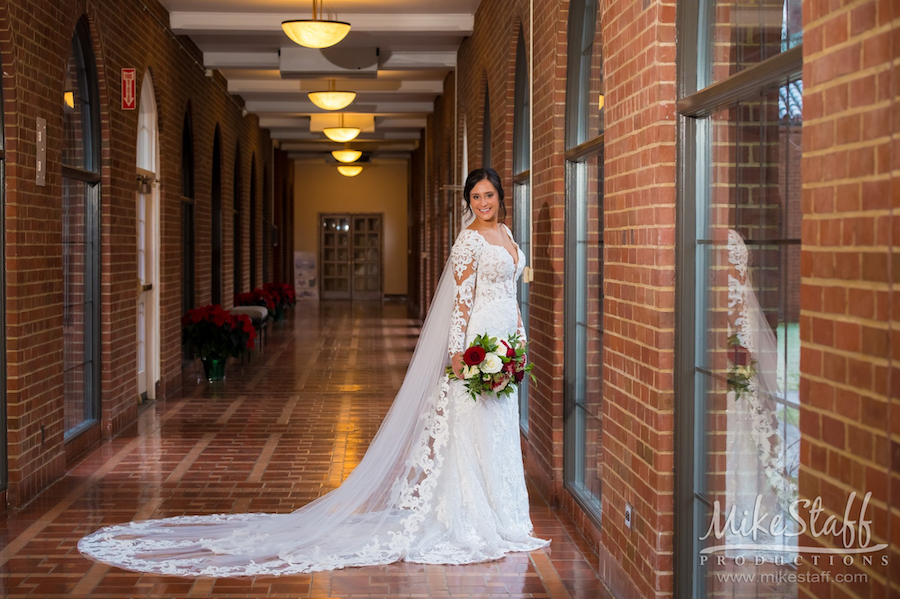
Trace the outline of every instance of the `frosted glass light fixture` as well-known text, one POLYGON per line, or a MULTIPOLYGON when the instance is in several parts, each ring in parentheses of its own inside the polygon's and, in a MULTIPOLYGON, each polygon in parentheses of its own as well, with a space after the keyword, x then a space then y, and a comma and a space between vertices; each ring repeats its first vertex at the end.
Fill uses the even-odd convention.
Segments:
POLYGON ((323 133, 330 139, 336 142, 343 143, 348 142, 356 138, 360 134, 361 130, 356 127, 344 127, 343 113, 340 116, 340 125, 337 127, 327 127, 323 129, 323 133))
POLYGON ((351 28, 350 23, 334 20, 322 19, 323 14, 322 7, 322 0, 312 0, 312 19, 291 20, 282 22, 282 28, 291 40, 299 45, 311 48, 326 48, 336 44, 346 37, 351 28))
POLYGON ((345 91, 335 90, 335 81, 330 79, 329 90, 325 91, 316 91, 307 93, 309 98, 317 107, 326 110, 340 110, 350 105, 355 100, 357 93, 350 91, 345 91))
POLYGON ((340 174, 347 177, 354 177, 361 173, 364 167, 357 165, 341 165, 337 167, 340 174))
POLYGON ((344 163, 350 163, 354 162, 360 158, 363 152, 356 150, 345 149, 341 150, 332 151, 332 156, 338 161, 344 163))

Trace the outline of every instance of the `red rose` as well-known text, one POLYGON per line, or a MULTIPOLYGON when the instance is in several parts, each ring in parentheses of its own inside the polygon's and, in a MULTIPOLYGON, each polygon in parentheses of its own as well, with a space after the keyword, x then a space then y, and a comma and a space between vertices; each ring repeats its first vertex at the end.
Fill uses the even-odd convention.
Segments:
POLYGON ((469 366, 474 366, 481 363, 484 359, 486 355, 485 351, 482 347, 473 346, 466 350, 463 357, 465 363, 469 366))
POLYGON ((525 374, 524 370, 517 370, 514 375, 515 382, 520 384, 523 379, 525 374))
POLYGON ((516 356, 516 352, 515 349, 510 346, 505 340, 501 340, 501 341, 505 347, 506 345, 507 349, 506 356, 510 358, 514 358, 516 356))

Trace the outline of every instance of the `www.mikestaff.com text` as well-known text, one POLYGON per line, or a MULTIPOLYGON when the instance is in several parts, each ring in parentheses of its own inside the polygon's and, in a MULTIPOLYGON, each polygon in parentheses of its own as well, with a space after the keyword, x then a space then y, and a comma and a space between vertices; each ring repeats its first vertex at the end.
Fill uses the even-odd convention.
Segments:
POLYGON ((829 571, 810 573, 784 572, 752 573, 718 573, 714 576, 719 583, 759 583, 774 584, 797 583, 868 583, 868 577, 867 573, 839 573, 833 574, 829 571))

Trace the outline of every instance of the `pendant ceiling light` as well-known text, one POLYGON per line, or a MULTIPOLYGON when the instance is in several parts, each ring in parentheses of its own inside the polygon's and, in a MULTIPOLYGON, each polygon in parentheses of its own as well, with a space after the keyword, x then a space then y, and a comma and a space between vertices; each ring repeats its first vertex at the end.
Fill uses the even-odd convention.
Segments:
POLYGON ((360 134, 361 130, 356 127, 344 127, 343 113, 340 116, 340 125, 337 127, 328 127, 323 129, 323 133, 330 139, 336 142, 343 143, 348 142, 356 138, 360 134))
POLYGON ((354 177, 362 172, 363 167, 358 165, 342 165, 337 167, 338 171, 343 175, 347 177, 354 177))
POLYGON ((331 111, 343 109, 350 105, 356 97, 356 93, 351 91, 345 91, 335 90, 335 81, 330 79, 329 86, 329 90, 309 92, 308 97, 316 106, 322 109, 331 111))
POLYGON ((363 152, 356 150, 350 150, 348 147, 343 150, 337 150, 332 152, 333 157, 340 162, 345 163, 350 163, 354 162, 360 158, 363 152))
POLYGON ((312 19, 292 20, 282 22, 282 28, 291 40, 300 45, 311 48, 324 48, 332 46, 344 39, 351 29, 350 23, 333 20, 322 19, 322 0, 312 0, 312 19))

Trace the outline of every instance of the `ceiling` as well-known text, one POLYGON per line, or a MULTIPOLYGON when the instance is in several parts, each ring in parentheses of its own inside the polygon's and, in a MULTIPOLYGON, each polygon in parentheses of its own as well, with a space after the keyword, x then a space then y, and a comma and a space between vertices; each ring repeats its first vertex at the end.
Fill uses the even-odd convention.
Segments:
POLYGON ((473 32, 474 13, 480 0, 325 0, 323 8, 330 18, 351 23, 351 31, 345 39, 332 48, 317 50, 297 46, 281 31, 282 20, 311 18, 312 0, 160 0, 170 14, 170 27, 176 34, 189 36, 203 53, 205 66, 219 71, 227 80, 229 93, 243 97, 248 111, 259 116, 261 126, 270 130, 272 138, 294 157, 323 156, 344 145, 329 141, 321 131, 323 115, 332 114, 311 104, 306 93, 327 88, 332 79, 338 89, 358 92, 356 100, 343 111, 346 125, 362 126, 363 132, 349 146, 379 156, 406 154, 415 148, 435 98, 442 93, 445 76, 455 67, 457 51, 462 40, 473 32))

